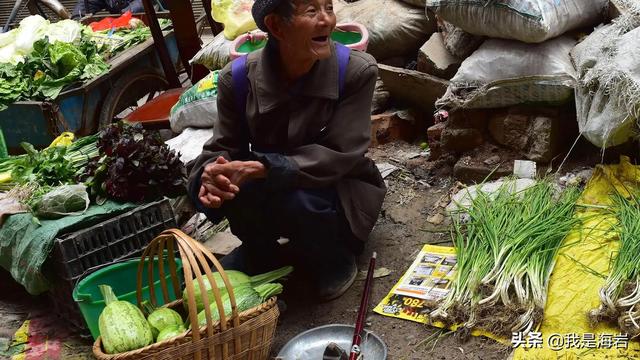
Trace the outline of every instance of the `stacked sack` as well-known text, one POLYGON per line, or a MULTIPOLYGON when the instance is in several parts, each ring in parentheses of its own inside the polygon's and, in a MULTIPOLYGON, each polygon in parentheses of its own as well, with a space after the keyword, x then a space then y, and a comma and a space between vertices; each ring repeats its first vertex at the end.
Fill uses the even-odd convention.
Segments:
POLYGON ((474 47, 464 46, 461 56, 468 56, 453 77, 445 95, 437 101, 437 106, 454 109, 485 108, 497 108, 532 103, 556 105, 572 100, 576 76, 568 53, 577 42, 577 37, 567 32, 578 29, 591 29, 602 21, 608 4, 608 0, 567 0, 559 2, 552 0, 505 0, 497 1, 475 0, 426 0, 426 7, 437 14, 447 28, 452 28, 470 38, 466 43, 474 45, 473 39, 486 38, 474 53, 467 54, 474 47))
POLYGON ((611 23, 593 29, 605 20, 610 4, 608 0, 502 0, 498 1, 478 0, 426 0, 426 8, 437 14, 443 35, 455 33, 456 39, 465 38, 464 45, 444 44, 451 55, 463 59, 446 92, 436 103, 439 108, 457 109, 498 108, 524 104, 555 105, 575 101, 580 133, 593 144, 603 148, 624 143, 637 133, 635 124, 640 116, 640 78, 637 71, 640 65, 640 3, 633 0, 610 0, 622 14, 611 23), (481 38, 486 39, 473 53, 469 54, 481 38))

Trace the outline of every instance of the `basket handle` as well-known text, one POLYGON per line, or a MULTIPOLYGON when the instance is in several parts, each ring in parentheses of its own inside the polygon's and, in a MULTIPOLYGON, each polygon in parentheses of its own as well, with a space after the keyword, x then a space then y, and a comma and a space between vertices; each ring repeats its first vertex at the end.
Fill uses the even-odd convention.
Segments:
MULTIPOLYGON (((176 241, 182 261, 187 297, 187 302, 193 342, 200 340, 200 328, 198 323, 195 296, 194 281, 198 281, 201 291, 201 298, 204 304, 209 304, 208 291, 203 291, 205 288, 202 270, 210 284, 216 302, 220 323, 220 329, 223 331, 227 329, 227 319, 220 293, 209 265, 209 260, 219 273, 227 289, 232 310, 231 318, 233 327, 239 326, 240 322, 234 292, 228 277, 218 260, 201 244, 177 229, 167 229, 149 243, 140 259, 137 276, 137 295, 138 303, 141 304, 142 272, 144 261, 148 256, 151 260, 159 254, 163 254, 166 245, 170 257, 168 261, 172 279, 175 285, 178 278, 175 269, 175 261, 173 249, 176 241)), ((206 331, 208 336, 214 336, 214 324, 212 320, 210 307, 205 305, 206 331)), ((159 267, 160 276, 163 295, 167 297, 167 288, 164 273, 164 267, 159 267)), ((236 337, 234 346, 237 354, 241 351, 240 339, 236 337)), ((150 298, 155 299, 155 290, 151 281, 149 285, 150 298)), ((228 348, 226 344, 223 348, 223 359, 228 359, 228 348)), ((150 265, 147 272, 149 279, 153 279, 153 269, 150 265)), ((178 299, 179 297, 179 286, 174 286, 178 299)), ((213 354, 214 348, 208 353, 213 354)))

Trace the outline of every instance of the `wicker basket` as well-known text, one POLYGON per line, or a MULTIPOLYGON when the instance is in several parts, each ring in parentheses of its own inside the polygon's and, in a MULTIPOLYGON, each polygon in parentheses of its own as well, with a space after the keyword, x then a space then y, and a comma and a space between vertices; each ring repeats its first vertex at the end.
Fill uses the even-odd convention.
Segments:
MULTIPOLYGON (((138 303, 142 303, 141 290, 143 284, 142 273, 145 257, 152 259, 160 254, 168 254, 169 271, 174 286, 176 298, 181 299, 180 284, 176 271, 174 252, 176 243, 182 260, 186 288, 191 329, 199 329, 199 331, 190 330, 179 336, 143 348, 116 354, 105 354, 99 336, 94 344, 93 353, 98 360, 179 359, 208 359, 231 360, 241 359, 262 360, 268 359, 279 314, 275 297, 256 307, 241 313, 237 313, 235 297, 227 276, 216 258, 201 244, 177 229, 171 229, 163 232, 148 245, 143 254, 138 269, 137 289, 138 303), (209 307, 205 307, 207 325, 198 328, 194 285, 191 279, 198 281, 200 288, 204 289, 205 275, 211 284, 218 310, 220 321, 212 321, 209 307), (219 291, 213 278, 210 263, 212 263, 221 276, 229 293, 229 299, 232 306, 231 319, 225 316, 219 291)), ((161 291, 165 301, 169 301, 165 272, 161 261, 159 270, 161 282, 161 291)), ((153 270, 150 265, 147 270, 149 279, 144 279, 149 287, 150 298, 155 302, 156 294, 153 284, 153 270)), ((185 311, 182 300, 178 300, 165 305, 185 315, 185 311)), ((202 291, 201 296, 204 304, 210 303, 206 291, 202 291)))

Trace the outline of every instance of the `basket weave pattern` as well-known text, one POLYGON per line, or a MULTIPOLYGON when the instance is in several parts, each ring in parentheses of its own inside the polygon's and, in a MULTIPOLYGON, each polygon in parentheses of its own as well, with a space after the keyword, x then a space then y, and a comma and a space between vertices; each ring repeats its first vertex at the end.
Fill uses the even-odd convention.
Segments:
MULTIPOLYGON (((219 262, 203 245, 176 229, 171 229, 165 231, 150 243, 142 256, 138 271, 138 303, 142 303, 141 292, 143 285, 142 273, 145 257, 151 258, 163 254, 167 249, 169 269, 174 286, 176 298, 182 299, 175 264, 174 250, 177 245, 183 265, 191 329, 199 328, 197 332, 189 330, 182 335, 139 349, 117 354, 106 354, 103 349, 100 336, 93 345, 93 353, 98 360, 130 360, 153 359, 180 360, 193 359, 238 360, 264 360, 268 359, 279 313, 275 297, 256 307, 240 313, 237 312, 235 298, 227 277, 219 262), (195 303, 195 292, 191 280, 198 281, 200 288, 204 289, 204 280, 208 279, 212 286, 214 299, 218 304, 219 321, 213 321, 207 307, 206 316, 207 322, 206 326, 198 327, 195 303), (209 263, 219 272, 229 292, 229 297, 232 307, 232 314, 229 319, 225 316, 219 291, 216 286, 209 263)), ((165 270, 161 264, 158 270, 160 274, 162 295, 167 303, 168 295, 165 270)), ((147 267, 149 276, 147 280, 152 303, 155 303, 156 293, 153 284, 153 268, 147 267)), ((180 312, 184 312, 183 299, 164 305, 180 312)), ((201 296, 204 304, 210 303, 206 291, 202 291, 201 296)))

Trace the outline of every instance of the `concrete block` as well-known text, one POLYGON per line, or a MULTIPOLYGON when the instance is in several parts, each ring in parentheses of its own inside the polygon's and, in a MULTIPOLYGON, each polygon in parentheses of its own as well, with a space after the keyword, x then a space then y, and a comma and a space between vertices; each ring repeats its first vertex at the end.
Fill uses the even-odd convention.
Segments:
POLYGON ((419 49, 417 61, 417 70, 431 75, 445 79, 450 79, 454 76, 461 64, 462 60, 455 56, 449 53, 445 46, 441 33, 434 33, 426 43, 419 49))
POLYGON ((403 69, 379 64, 379 75, 394 100, 401 104, 416 108, 426 113, 433 113, 435 110, 435 100, 444 95, 449 84, 448 81, 421 72, 403 69))

